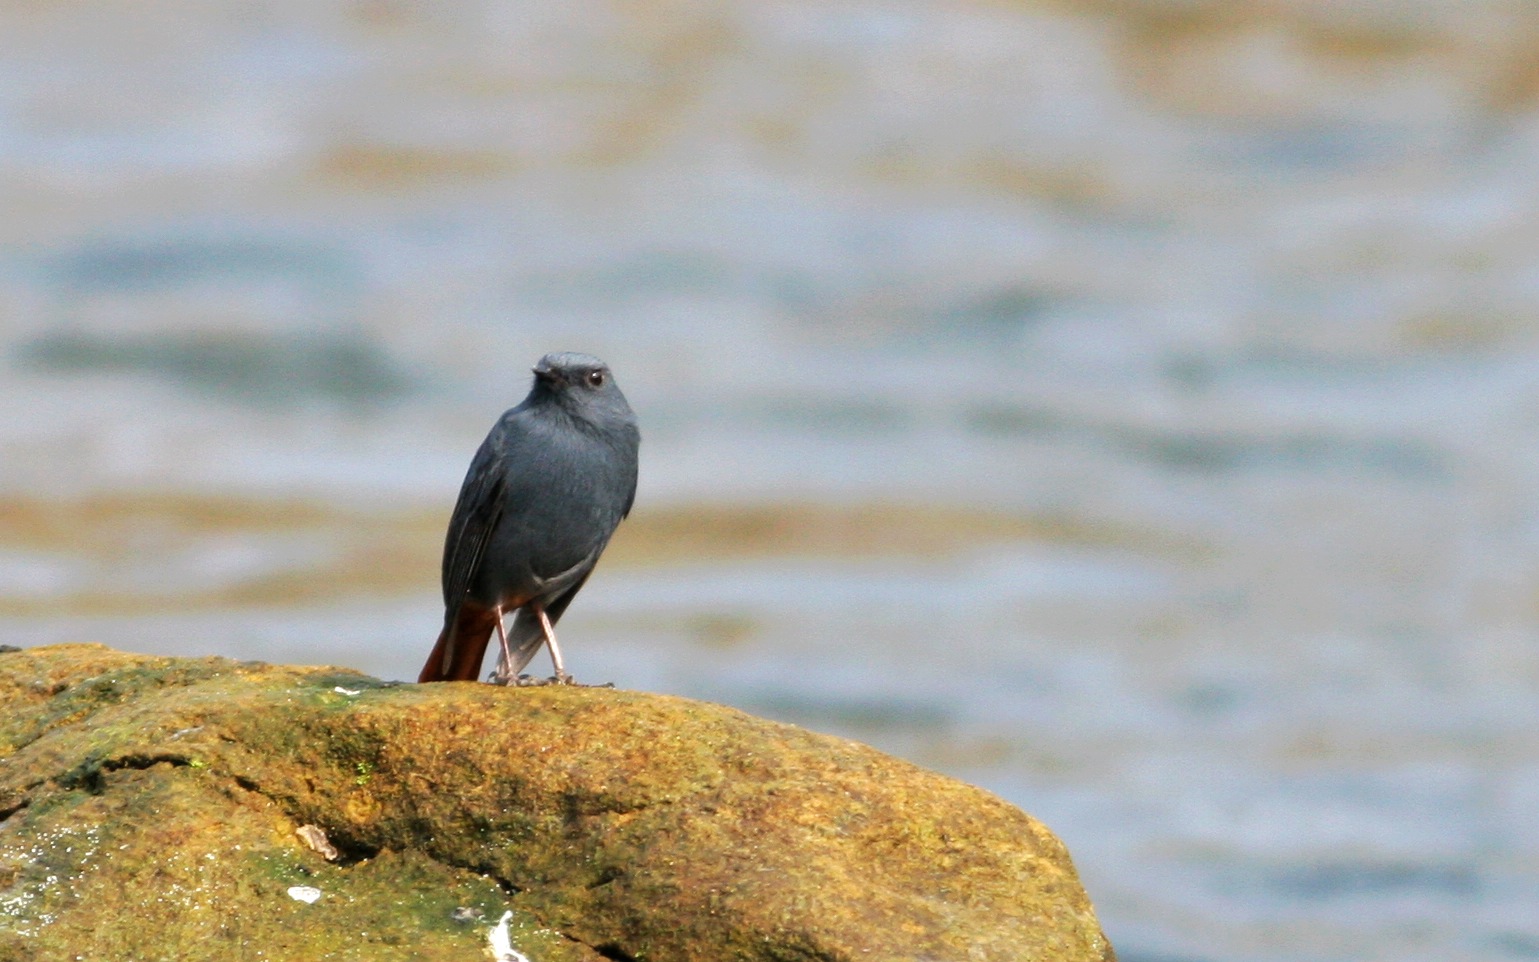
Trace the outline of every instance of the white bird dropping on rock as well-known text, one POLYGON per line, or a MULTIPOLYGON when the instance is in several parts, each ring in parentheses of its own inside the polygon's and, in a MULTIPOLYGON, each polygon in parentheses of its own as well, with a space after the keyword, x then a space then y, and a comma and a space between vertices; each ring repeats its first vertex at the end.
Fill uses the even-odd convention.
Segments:
POLYGON ((489 946, 494 962, 531 962, 526 956, 512 948, 508 929, 508 925, 513 913, 509 911, 505 911, 498 924, 491 928, 488 935, 489 946))

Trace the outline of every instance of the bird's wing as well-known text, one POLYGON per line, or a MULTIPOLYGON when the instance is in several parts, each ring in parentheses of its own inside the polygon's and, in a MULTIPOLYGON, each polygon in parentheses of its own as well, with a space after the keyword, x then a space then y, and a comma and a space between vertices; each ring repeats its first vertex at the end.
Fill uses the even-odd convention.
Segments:
POLYGON ((638 485, 639 473, 637 467, 637 456, 640 440, 639 434, 633 421, 627 427, 626 432, 628 446, 621 448, 625 452, 624 456, 628 463, 629 481, 629 487, 620 516, 621 521, 627 517, 634 503, 638 485))
POLYGON ((627 517, 634 503, 637 487, 637 480, 634 475, 631 480, 629 491, 625 502, 619 516, 622 520, 627 517))
POLYGON ((483 444, 472 461, 450 521, 446 538, 442 575, 445 605, 452 615, 470 589, 490 539, 503 511, 506 476, 496 463, 496 445, 490 436, 483 444))
MULTIPOLYGON (((529 606, 518 609, 508 634, 510 649, 513 655, 511 670, 515 675, 522 671, 538 652, 544 641, 544 636, 538 617, 529 606)), ((591 562, 573 584, 545 604, 545 611, 552 625, 558 621, 566 608, 586 581, 593 570, 591 562)))
POLYGON ((553 625, 558 621, 566 608, 591 575, 594 565, 590 564, 587 570, 570 587, 566 589, 557 597, 549 601, 545 606, 547 616, 553 625))

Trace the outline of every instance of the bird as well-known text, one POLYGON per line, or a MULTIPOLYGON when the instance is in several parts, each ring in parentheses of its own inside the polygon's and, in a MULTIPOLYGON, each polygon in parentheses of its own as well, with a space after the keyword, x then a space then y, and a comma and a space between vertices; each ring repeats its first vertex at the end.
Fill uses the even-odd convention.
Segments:
POLYGON ((621 520, 629 514, 636 494, 640 436, 637 420, 607 364, 592 355, 564 352, 546 354, 533 368, 534 381, 526 399, 500 416, 472 459, 450 519, 444 547, 442 585, 445 608, 443 628, 418 681, 476 680, 492 633, 499 638, 500 655, 490 680, 497 684, 528 683, 519 673, 544 645, 548 647, 555 673, 552 682, 570 685, 553 627, 587 580, 621 520), (514 615, 511 629, 504 622, 509 613, 514 615))

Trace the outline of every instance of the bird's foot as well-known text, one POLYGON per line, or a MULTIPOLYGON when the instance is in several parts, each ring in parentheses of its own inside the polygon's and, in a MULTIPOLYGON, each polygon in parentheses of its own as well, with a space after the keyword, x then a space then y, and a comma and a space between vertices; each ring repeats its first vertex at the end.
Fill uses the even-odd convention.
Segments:
POLYGON ((500 666, 490 673, 487 679, 488 683, 497 685, 506 686, 512 684, 522 684, 521 678, 526 676, 520 676, 516 679, 512 674, 504 671, 500 666))
POLYGON ((518 676, 514 684, 520 687, 562 686, 596 688, 614 688, 616 683, 610 682, 598 685, 589 685, 576 682, 572 675, 563 672, 546 678, 539 678, 526 674, 518 676))

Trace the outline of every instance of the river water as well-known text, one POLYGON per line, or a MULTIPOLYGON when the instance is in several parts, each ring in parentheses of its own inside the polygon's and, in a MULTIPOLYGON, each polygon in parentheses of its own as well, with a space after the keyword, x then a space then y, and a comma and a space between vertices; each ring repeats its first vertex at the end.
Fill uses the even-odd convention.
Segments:
POLYGON ((641 419, 645 443, 638 508, 562 626, 568 665, 583 679, 704 698, 856 738, 991 789, 1046 821, 1068 844, 1109 935, 1129 962, 1539 959, 1539 69, 1539 18, 1518 0, 1296 0, 967 3, 491 3, 427 7, 390 1, 202 5, 129 3, 0 7, 0 630, 7 642, 101 641, 131 650, 339 664, 394 678, 413 678, 442 618, 436 583, 442 529, 470 453, 547 349, 587 350, 609 359, 641 419))

